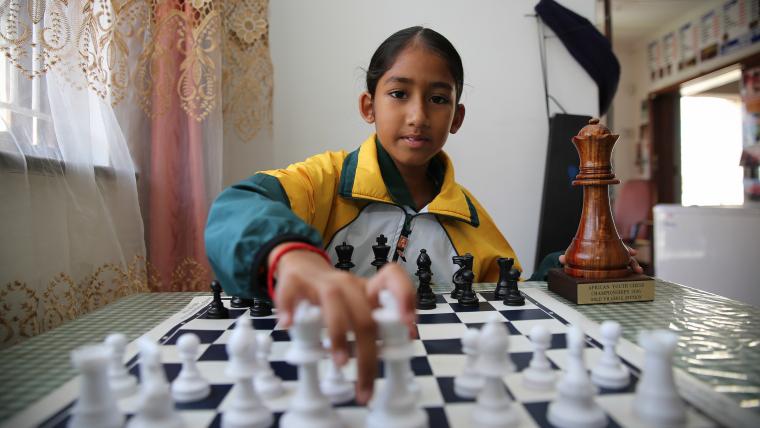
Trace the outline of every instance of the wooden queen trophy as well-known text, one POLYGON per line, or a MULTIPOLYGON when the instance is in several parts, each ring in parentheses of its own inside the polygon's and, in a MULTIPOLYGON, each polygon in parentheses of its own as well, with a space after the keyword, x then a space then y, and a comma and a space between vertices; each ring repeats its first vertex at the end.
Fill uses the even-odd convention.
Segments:
POLYGON ((572 140, 580 156, 580 171, 573 182, 573 186, 583 186, 583 204, 580 222, 575 236, 565 254, 565 265, 563 269, 550 269, 548 277, 548 289, 578 304, 607 303, 654 300, 654 280, 650 277, 632 272, 630 265, 630 256, 628 249, 619 236, 612 215, 609 198, 609 186, 621 182, 616 179, 611 166, 611 153, 619 136, 612 133, 594 117, 572 140))

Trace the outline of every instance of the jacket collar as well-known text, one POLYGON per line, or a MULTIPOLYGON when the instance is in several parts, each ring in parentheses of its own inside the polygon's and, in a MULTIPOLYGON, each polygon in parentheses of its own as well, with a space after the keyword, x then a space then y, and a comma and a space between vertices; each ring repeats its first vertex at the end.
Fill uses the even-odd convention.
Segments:
MULTIPOLYGON (((376 137, 373 133, 357 150, 348 154, 343 164, 339 188, 339 196, 346 198, 386 203, 396 205, 384 181, 378 158, 378 150, 376 146, 376 137)), ((449 217, 466 222, 476 227, 479 225, 478 215, 474 205, 459 184, 455 183, 453 165, 447 155, 442 151, 437 155, 444 168, 444 172, 440 190, 438 194, 430 203, 427 208, 430 213, 449 217)))

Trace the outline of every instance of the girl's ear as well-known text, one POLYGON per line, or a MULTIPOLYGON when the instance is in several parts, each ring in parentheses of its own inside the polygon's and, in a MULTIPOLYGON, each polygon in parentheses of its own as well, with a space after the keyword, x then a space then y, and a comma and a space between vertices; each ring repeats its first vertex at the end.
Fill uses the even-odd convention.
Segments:
POLYGON ((458 104, 452 122, 450 129, 450 134, 455 134, 461 126, 463 122, 465 115, 465 108, 463 104, 458 104))
POLYGON ((369 92, 365 91, 360 95, 359 100, 359 110, 362 117, 367 123, 374 123, 375 119, 374 109, 372 96, 369 92))

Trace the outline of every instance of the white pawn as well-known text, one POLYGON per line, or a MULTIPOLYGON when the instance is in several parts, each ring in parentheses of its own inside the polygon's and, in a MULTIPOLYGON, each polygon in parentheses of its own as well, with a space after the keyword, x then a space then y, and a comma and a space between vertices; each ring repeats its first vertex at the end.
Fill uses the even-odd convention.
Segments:
POLYGON ((629 383, 630 379, 629 370, 622 363, 619 357, 616 355, 615 348, 621 334, 621 328, 620 324, 614 321, 606 321, 601 324, 601 341, 604 347, 603 354, 591 372, 591 379, 594 384, 600 387, 611 389, 621 389, 626 387, 629 383))
POLYGON ((110 388, 108 380, 108 366, 111 353, 108 348, 102 345, 90 345, 75 349, 71 354, 72 365, 81 373, 81 384, 80 395, 72 411, 72 416, 68 424, 69 428, 82 428, 95 427, 114 428, 123 426, 125 416, 117 407, 116 400, 110 388))
POLYGON ((507 392, 502 377, 513 370, 513 364, 509 356, 509 337, 506 327, 498 314, 493 314, 478 336, 478 357, 476 363, 477 370, 485 380, 484 385, 477 396, 476 405, 472 414, 473 425, 478 427, 495 428, 505 428, 520 425, 520 417, 507 392))
POLYGON ((550 346, 551 338, 551 334, 547 328, 541 325, 536 325, 531 329, 529 337, 533 346, 533 354, 528 368, 523 371, 523 383, 527 388, 537 390, 549 390, 553 388, 556 381, 556 376, 546 355, 546 351, 550 346))
POLYGON ((285 428, 314 427, 319 428, 337 427, 342 425, 338 416, 327 398, 320 389, 317 363, 324 355, 324 350, 320 341, 321 319, 321 313, 320 309, 306 301, 302 301, 297 305, 293 318, 293 324, 290 329, 292 340, 291 345, 285 357, 287 362, 298 366, 298 381, 296 393, 290 401, 289 407, 280 420, 280 427, 285 428))
POLYGON ((567 333, 568 355, 565 372, 557 385, 557 398, 549 404, 547 415, 548 421, 557 428, 601 428, 607 425, 607 418, 604 412, 593 399, 597 391, 590 380, 585 367, 583 352, 585 344, 584 333, 577 327, 570 327, 567 333))
POLYGON ((457 395, 464 398, 472 399, 476 397, 485 384, 485 378, 479 372, 476 365, 476 361, 478 357, 478 343, 480 331, 474 328, 468 328, 461 339, 463 352, 466 354, 466 360, 463 372, 454 379, 454 390, 457 395))
POLYGON ((197 401, 204 399, 209 395, 211 390, 208 381, 202 377, 197 367, 196 360, 200 343, 199 337, 193 333, 185 333, 177 340, 177 347, 182 364, 181 370, 178 376, 172 384, 172 396, 176 402, 183 403, 197 401))
POLYGON ((409 387, 408 373, 410 369, 410 361, 413 355, 413 349, 410 342, 407 326, 402 322, 397 303, 391 294, 385 291, 379 296, 382 307, 372 312, 378 326, 379 334, 382 340, 381 355, 384 361, 385 381, 383 387, 376 395, 366 421, 367 428, 386 428, 390 427, 405 428, 423 428, 428 426, 428 414, 418 406, 418 401, 414 394, 409 387))
MULTIPOLYGON (((329 355, 327 360, 327 370, 324 377, 320 383, 320 387, 322 391, 329 399, 334 404, 339 404, 349 402, 355 398, 355 388, 352 382, 347 381, 341 369, 329 355)), ((324 339, 323 344, 326 349, 330 349, 330 339, 324 339)))
POLYGON ((140 375, 141 379, 140 402, 138 413, 128 421, 127 428, 180 428, 186 425, 175 409, 161 360, 160 349, 157 344, 146 337, 139 339, 140 355, 140 375))
POLYGON ((256 390, 261 397, 268 399, 275 398, 283 395, 285 391, 280 378, 276 376, 269 362, 269 356, 271 351, 272 339, 268 332, 262 332, 257 335, 257 348, 258 370, 254 380, 256 390))
POLYGON ((634 403, 634 412, 642 421, 651 426, 666 427, 675 427, 684 426, 686 419, 685 405, 679 396, 676 388, 672 366, 672 358, 678 342, 678 336, 670 330, 656 330, 652 331, 644 331, 639 334, 639 344, 645 350, 644 365, 641 377, 637 385, 634 403))
POLYGON ((125 335, 120 333, 115 333, 107 336, 105 340, 105 344, 110 350, 110 361, 108 369, 109 384, 117 398, 121 398, 129 396, 137 392, 137 381, 136 377, 130 374, 123 363, 127 340, 125 335))
POLYGON ((246 316, 239 317, 226 345, 229 361, 225 369, 225 375, 235 380, 232 393, 232 399, 229 409, 222 414, 221 428, 265 428, 271 426, 274 420, 271 410, 264 406, 254 388, 253 378, 257 370, 256 357, 256 336, 250 319, 246 316))

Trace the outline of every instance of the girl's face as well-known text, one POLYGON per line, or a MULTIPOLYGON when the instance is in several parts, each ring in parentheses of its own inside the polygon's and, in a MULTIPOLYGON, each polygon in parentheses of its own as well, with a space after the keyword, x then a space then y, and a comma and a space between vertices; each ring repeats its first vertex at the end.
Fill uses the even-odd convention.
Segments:
POLYGON ((455 134, 463 122, 465 106, 456 104, 455 82, 444 59, 422 46, 413 44, 403 50, 398 56, 394 64, 380 78, 377 85, 374 98, 366 91, 360 98, 360 111, 367 123, 375 123, 376 131, 381 144, 394 160, 400 169, 426 167, 428 163, 443 147, 449 134, 455 134))

